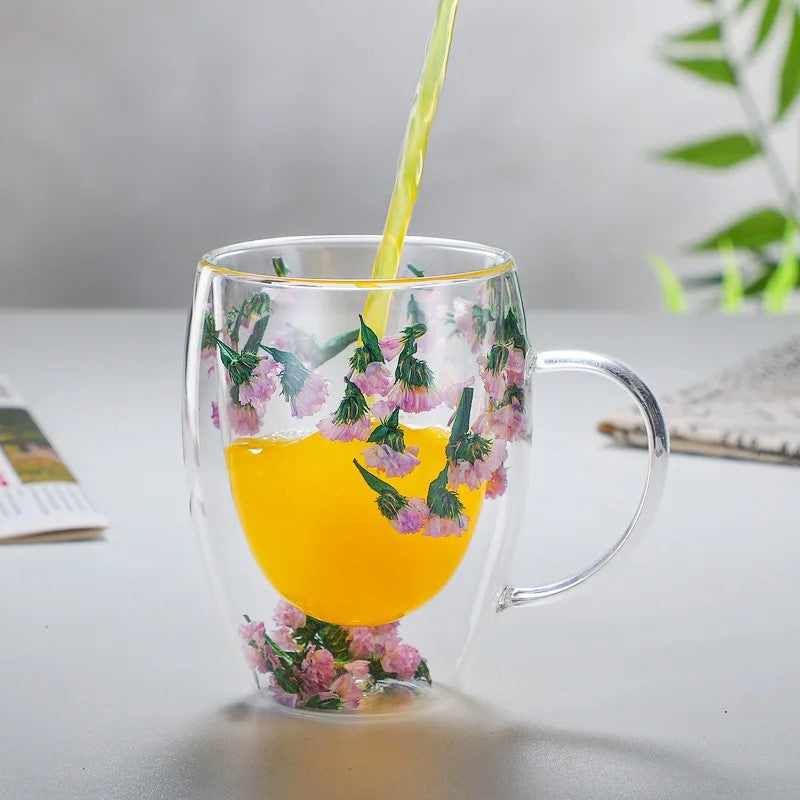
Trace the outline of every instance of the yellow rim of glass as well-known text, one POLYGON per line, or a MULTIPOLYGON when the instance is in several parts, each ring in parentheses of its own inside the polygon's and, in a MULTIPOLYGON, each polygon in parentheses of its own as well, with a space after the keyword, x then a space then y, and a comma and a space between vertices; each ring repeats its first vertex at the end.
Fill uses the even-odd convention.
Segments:
POLYGON ((320 278, 268 275, 235 270, 213 263, 218 258, 238 252, 269 247, 284 247, 302 245, 373 245, 376 249, 381 239, 380 235, 314 235, 278 237, 237 243, 212 250, 199 260, 199 267, 209 269, 220 275, 242 278, 263 283, 276 283, 308 286, 365 288, 370 289, 414 285, 426 285, 487 279, 515 269, 516 265, 511 255, 503 250, 474 242, 431 237, 411 236, 406 238, 406 244, 440 249, 459 250, 484 255, 491 255, 497 263, 478 270, 441 275, 416 277, 344 279, 336 278, 320 278))

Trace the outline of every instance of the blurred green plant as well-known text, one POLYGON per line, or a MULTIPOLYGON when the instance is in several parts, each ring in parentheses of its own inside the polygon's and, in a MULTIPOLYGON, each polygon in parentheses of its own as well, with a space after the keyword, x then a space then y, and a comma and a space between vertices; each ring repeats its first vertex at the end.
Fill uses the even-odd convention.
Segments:
POLYGON ((718 252, 721 257, 719 269, 711 273, 681 280, 665 260, 655 255, 650 259, 662 292, 665 309, 683 313, 689 308, 686 292, 714 286, 721 290, 719 308, 729 313, 741 310, 747 298, 760 298, 762 308, 771 314, 788 310, 792 293, 798 289, 797 222, 800 217, 799 194, 772 142, 775 127, 782 122, 800 95, 800 4, 794 0, 692 0, 703 6, 711 18, 694 28, 667 37, 660 53, 666 64, 733 91, 738 99, 744 121, 743 130, 721 132, 709 137, 662 151, 658 157, 685 165, 716 171, 733 168, 752 159, 761 159, 776 192, 777 203, 752 210, 689 246, 695 253, 718 252), (771 114, 762 113, 750 85, 747 73, 771 37, 784 37, 771 114), (750 44, 744 53, 737 52, 733 42, 734 28, 746 27, 750 44))

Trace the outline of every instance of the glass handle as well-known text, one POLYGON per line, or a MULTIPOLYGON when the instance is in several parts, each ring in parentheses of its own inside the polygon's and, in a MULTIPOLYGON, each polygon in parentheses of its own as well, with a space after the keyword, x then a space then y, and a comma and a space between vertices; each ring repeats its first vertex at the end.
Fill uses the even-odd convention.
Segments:
POLYGON ((594 562, 574 575, 550 584, 529 588, 506 587, 500 592, 497 602, 497 611, 513 606, 524 606, 554 597, 578 586, 607 565, 634 533, 641 534, 646 528, 657 506, 663 491, 666 475, 669 446, 669 437, 662 411, 653 393, 637 375, 623 363, 603 355, 579 350, 544 351, 535 355, 533 372, 582 371, 600 375, 624 387, 634 399, 644 418, 648 444, 648 465, 646 483, 637 508, 628 526, 611 548, 594 562))

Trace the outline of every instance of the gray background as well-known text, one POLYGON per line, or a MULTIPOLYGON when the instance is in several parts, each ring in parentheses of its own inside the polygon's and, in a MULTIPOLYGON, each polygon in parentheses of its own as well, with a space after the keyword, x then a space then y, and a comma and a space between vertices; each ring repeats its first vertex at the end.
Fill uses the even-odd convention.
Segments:
MULTIPOLYGON (((184 305, 189 293, 195 261, 206 249, 233 241, 292 233, 377 232, 382 224, 398 148, 435 2, 368 0, 306 1, 122 0, 4 0, 0 40, 0 305, 184 305)), ((509 249, 520 263, 528 301, 532 306, 657 308, 659 296, 644 255, 652 249, 676 257, 680 245, 744 210, 775 200, 759 163, 715 177, 652 162, 649 151, 741 125, 733 94, 661 67, 653 55, 660 36, 704 19, 709 9, 687 0, 539 3, 522 0, 464 0, 458 20, 451 71, 431 143, 425 181, 412 232, 485 241, 509 249)), ((684 273, 703 266, 683 258, 676 261, 684 273)))

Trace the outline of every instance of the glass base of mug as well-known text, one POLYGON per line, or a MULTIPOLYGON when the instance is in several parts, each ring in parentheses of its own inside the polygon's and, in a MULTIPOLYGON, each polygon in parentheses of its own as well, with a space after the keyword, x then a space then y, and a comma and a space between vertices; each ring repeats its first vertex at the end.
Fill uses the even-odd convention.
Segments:
POLYGON ((363 695, 357 707, 353 708, 345 706, 335 709, 296 707, 280 704, 266 685, 259 685, 259 690, 254 699, 262 709, 280 713, 289 716, 307 718, 334 718, 353 719, 413 714, 437 709, 451 700, 451 691, 446 687, 438 685, 431 686, 418 681, 404 681, 388 679, 381 682, 363 695))

